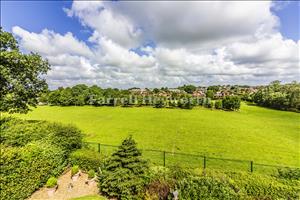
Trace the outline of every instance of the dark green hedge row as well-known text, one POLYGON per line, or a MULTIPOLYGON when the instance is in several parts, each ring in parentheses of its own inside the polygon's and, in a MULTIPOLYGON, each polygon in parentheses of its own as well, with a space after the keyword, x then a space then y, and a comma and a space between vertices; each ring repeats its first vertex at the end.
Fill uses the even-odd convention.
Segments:
POLYGON ((177 190, 179 199, 191 200, 216 199, 285 199, 299 199, 300 189, 300 181, 292 180, 279 179, 275 177, 261 175, 261 174, 238 173, 226 172, 217 172, 213 170, 199 173, 195 173, 194 171, 185 170, 178 168, 167 169, 165 168, 155 168, 150 171, 150 180, 145 192, 147 199, 170 199, 172 196, 172 191, 177 190))
POLYGON ((56 176, 62 171, 66 163, 65 162, 64 155, 60 148, 46 143, 35 142, 27 145, 23 147, 7 147, 1 149, 1 159, 0 163, 1 167, 0 177, 1 199, 24 199, 30 195, 37 189, 44 184, 51 175, 56 176))
POLYGON ((34 191, 44 184, 50 176, 58 176, 67 164, 69 153, 76 149, 81 147, 82 143, 81 141, 82 137, 81 132, 77 129, 75 127, 46 122, 34 121, 29 121, 14 119, 3 119, 0 126, 1 130, 1 149, 0 176, 1 200, 8 199, 24 199, 31 195, 34 191))

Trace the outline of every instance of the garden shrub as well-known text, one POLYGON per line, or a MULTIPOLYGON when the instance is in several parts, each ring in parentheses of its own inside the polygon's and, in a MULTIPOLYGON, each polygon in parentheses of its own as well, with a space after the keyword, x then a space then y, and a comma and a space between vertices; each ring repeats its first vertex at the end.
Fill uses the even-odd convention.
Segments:
POLYGON ((260 174, 228 172, 212 170, 207 170, 203 171, 182 169, 178 167, 173 167, 169 169, 150 170, 150 179, 146 188, 145 197, 147 199, 170 199, 172 196, 171 192, 175 190, 179 191, 179 199, 191 200, 198 199, 275 199, 299 199, 300 189, 300 181, 296 180, 279 179, 274 177, 260 174), (168 197, 164 192, 169 191, 168 197))
POLYGON ((110 197, 116 198, 121 200, 128 199, 128 200, 141 199, 142 192, 144 188, 145 184, 146 171, 148 167, 145 161, 141 159, 141 152, 137 149, 135 141, 130 137, 123 141, 121 146, 119 146, 118 151, 114 152, 102 170, 99 176, 99 186, 100 192, 110 197))
POLYGON ((194 106, 193 101, 192 103, 191 99, 189 99, 185 101, 179 101, 178 106, 179 108, 186 109, 192 109, 194 106))
POLYGON ((105 158, 97 152, 96 151, 84 148, 83 149, 79 149, 71 153, 69 157, 71 165, 78 165, 82 170, 87 171, 91 170, 92 169, 97 172, 99 168, 103 162, 101 161, 105 158))
POLYGON ((53 130, 52 134, 49 135, 49 140, 50 140, 52 144, 57 145, 63 149, 67 154, 76 149, 78 149, 82 147, 82 135, 81 131, 77 128, 73 126, 69 125, 64 125, 56 123, 52 123, 49 128, 53 130))
POLYGON ((92 169, 88 171, 88 178, 90 179, 94 178, 96 174, 94 170, 93 171, 92 169))
POLYGON ((52 188, 56 186, 57 184, 57 179, 55 177, 51 177, 47 180, 46 185, 47 188, 52 188))
POLYGON ((1 120, 1 134, 0 138, 1 148, 0 177, 1 199, 25 199, 45 183, 50 176, 58 176, 62 171, 68 162, 67 158, 70 152, 77 148, 81 147, 81 132, 74 127, 41 121, 29 121, 11 118, 6 118, 1 120))
POLYGON ((23 146, 30 142, 43 140, 43 141, 52 143, 54 145, 58 146, 65 151, 66 154, 70 153, 71 151, 82 147, 82 134, 80 130, 73 126, 69 125, 64 125, 57 123, 52 123, 44 121, 29 121, 11 118, 7 118, 1 125, 1 130, 0 143, 11 146, 23 146))
POLYGON ((221 100, 217 100, 215 103, 215 109, 222 109, 222 101, 221 100))
POLYGON ((56 176, 60 174, 66 165, 63 152, 60 148, 44 142, 34 142, 30 143, 23 147, 9 147, 1 148, 0 171, 0 177, 1 199, 5 200, 7 199, 14 200, 20 199, 24 199, 31 195, 33 192, 44 184, 50 176, 56 176))
POLYGON ((179 194, 179 199, 192 200, 213 199, 240 199, 240 198, 239 194, 235 192, 233 188, 230 187, 230 185, 216 178, 207 176, 189 176, 177 182, 176 187, 178 188, 179 194))
POLYGON ((71 172, 72 177, 73 176, 79 172, 79 166, 77 165, 73 166, 72 165, 71 172))
POLYGON ((234 110, 238 110, 240 109, 241 101, 240 97, 236 96, 226 96, 222 101, 222 105, 224 110, 229 110, 233 111, 234 110))
POLYGON ((155 167, 151 167, 148 171, 147 180, 148 185, 147 183, 145 194, 145 199, 158 200, 167 200, 169 196, 170 198, 170 193, 172 189, 175 185, 175 180, 171 178, 169 168, 158 166, 155 167))
POLYGON ((295 180, 300 180, 300 169, 296 168, 295 169, 289 168, 279 168, 278 171, 278 177, 281 178, 295 180))
POLYGON ((238 173, 231 172, 226 175, 234 181, 235 185, 246 195, 252 199, 299 199, 300 189, 300 182, 292 182, 286 181, 282 182, 281 180, 274 177, 260 174, 252 174, 240 172, 238 173))
POLYGON ((50 134, 50 131, 48 127, 48 123, 41 121, 32 121, 34 120, 28 121, 11 118, 4 118, 2 121, 0 129, 1 131, 0 138, 0 142, 1 144, 5 144, 11 146, 23 146, 32 141, 35 141, 40 140, 46 137, 50 134))

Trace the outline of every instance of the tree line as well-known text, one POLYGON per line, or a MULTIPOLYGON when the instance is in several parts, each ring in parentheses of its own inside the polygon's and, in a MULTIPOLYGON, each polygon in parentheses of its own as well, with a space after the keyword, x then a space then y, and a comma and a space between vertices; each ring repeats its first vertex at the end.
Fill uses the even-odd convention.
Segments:
POLYGON ((273 81, 268 85, 264 87, 262 87, 254 94, 248 100, 255 102, 258 105, 272 108, 282 110, 286 110, 300 112, 300 83, 294 81, 291 83, 285 84, 281 84, 280 81, 273 81))
POLYGON ((214 101, 208 97, 194 97, 188 93, 183 93, 174 97, 171 93, 169 96, 159 96, 158 93, 163 89, 151 90, 148 89, 147 95, 141 94, 134 94, 130 89, 126 90, 122 90, 115 88, 110 88, 104 89, 98 86, 94 85, 90 87, 83 84, 79 84, 72 87, 67 87, 65 88, 61 87, 55 90, 44 93, 40 96, 39 101, 41 104, 45 104, 59 106, 81 106, 85 105, 100 106, 118 106, 127 107, 138 106, 136 107, 145 106, 152 106, 156 108, 172 108, 191 109, 195 106, 202 106, 208 108, 212 108, 228 110, 238 110, 240 107, 240 98, 236 96, 228 96, 221 100, 214 101))

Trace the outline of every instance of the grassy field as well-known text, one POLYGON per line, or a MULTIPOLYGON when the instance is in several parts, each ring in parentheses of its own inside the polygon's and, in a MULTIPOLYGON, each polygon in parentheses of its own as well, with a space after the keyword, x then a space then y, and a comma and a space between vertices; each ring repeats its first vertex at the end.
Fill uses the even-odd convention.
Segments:
POLYGON ((248 160, 253 160, 254 162, 279 165, 300 166, 299 152, 300 148, 300 114, 291 112, 279 111, 243 104, 239 112, 227 112, 218 110, 214 110, 198 107, 191 110, 173 109, 157 109, 149 107, 121 108, 123 107, 92 107, 88 106, 80 107, 61 107, 41 106, 26 115, 16 115, 19 117, 26 119, 47 120, 74 124, 85 132, 85 141, 94 142, 99 142, 107 144, 119 145, 124 138, 131 134, 138 143, 139 148, 159 149, 174 152, 183 152, 218 157, 248 160))

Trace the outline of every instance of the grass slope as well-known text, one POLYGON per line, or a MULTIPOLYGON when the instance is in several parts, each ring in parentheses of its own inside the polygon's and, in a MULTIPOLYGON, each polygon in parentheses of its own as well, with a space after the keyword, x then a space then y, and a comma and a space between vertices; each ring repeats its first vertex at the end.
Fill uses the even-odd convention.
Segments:
POLYGON ((46 120, 75 124, 86 133, 85 140, 92 142, 99 142, 109 144, 119 145, 124 138, 131 134, 138 143, 140 148, 144 148, 157 149, 169 151, 203 154, 210 156, 250 160, 261 163, 300 166, 299 152, 300 146, 300 114, 291 112, 273 110, 255 106, 247 105, 243 103, 240 112, 227 112, 218 110, 214 110, 198 107, 191 110, 173 109, 156 109, 149 107, 130 108, 114 107, 92 107, 88 106, 80 107, 59 107, 41 106, 26 115, 18 115, 19 117, 27 119, 46 120))

